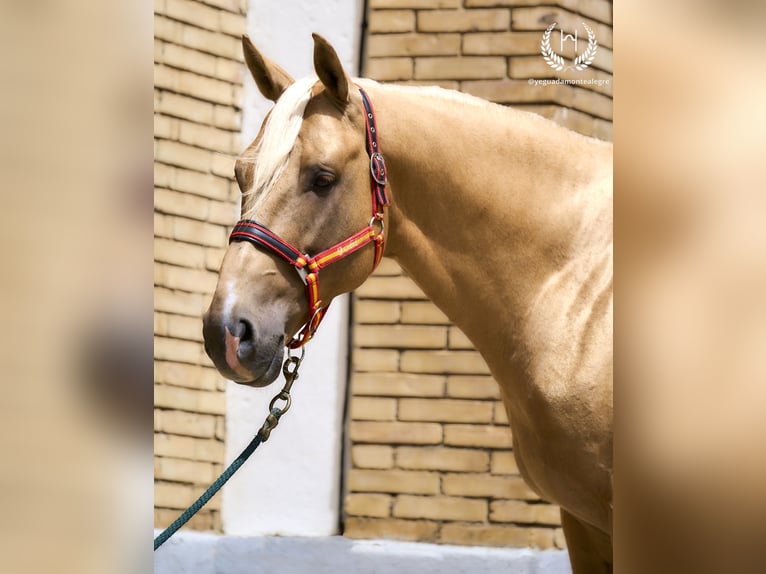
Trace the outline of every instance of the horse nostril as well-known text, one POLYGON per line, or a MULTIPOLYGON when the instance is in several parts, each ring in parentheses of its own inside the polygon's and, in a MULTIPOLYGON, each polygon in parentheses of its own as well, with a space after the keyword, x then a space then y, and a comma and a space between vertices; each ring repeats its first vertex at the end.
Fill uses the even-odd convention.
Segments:
POLYGON ((253 329, 252 325, 249 320, 244 319, 240 319, 237 326, 237 335, 235 335, 239 337, 241 343, 247 341, 252 342, 254 338, 253 333, 253 329))

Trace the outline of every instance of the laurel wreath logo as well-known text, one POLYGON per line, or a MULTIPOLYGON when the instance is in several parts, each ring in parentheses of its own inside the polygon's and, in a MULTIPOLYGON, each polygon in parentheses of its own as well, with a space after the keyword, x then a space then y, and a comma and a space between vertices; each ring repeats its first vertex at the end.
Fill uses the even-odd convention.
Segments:
POLYGON ((553 22, 545 31, 541 43, 541 52, 543 57, 547 64, 557 71, 562 71, 572 69, 582 71, 591 65, 597 53, 598 45, 594 32, 587 24, 581 23, 588 33, 588 47, 579 55, 575 59, 572 66, 567 66, 563 57, 552 50, 550 43, 550 35, 558 23, 553 22))

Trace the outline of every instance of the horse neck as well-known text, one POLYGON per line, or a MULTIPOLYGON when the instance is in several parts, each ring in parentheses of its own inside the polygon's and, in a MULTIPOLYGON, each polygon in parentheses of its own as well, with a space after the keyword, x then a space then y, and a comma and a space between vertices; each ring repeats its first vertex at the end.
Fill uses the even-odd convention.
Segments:
POLYGON ((547 279, 562 269, 575 254, 578 234, 596 203, 612 211, 605 185, 594 185, 594 181, 611 179, 610 145, 570 132, 537 115, 492 105, 480 105, 473 99, 435 95, 428 90, 373 86, 368 88, 375 103, 382 149, 387 161, 393 203, 390 211, 387 251, 448 317, 464 331, 485 357, 496 355, 491 348, 501 346, 505 357, 535 297, 547 279))

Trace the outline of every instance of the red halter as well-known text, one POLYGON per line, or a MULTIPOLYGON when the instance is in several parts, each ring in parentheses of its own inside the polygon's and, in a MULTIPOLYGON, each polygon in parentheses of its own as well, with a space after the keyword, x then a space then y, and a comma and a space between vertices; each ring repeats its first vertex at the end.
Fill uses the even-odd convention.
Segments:
POLYGON ((266 227, 252 220, 240 220, 235 226, 228 241, 247 241, 257 247, 272 252, 295 267, 306 288, 309 312, 308 319, 297 335, 289 344, 289 348, 300 348, 312 338, 330 304, 323 306, 319 296, 319 270, 350 255, 372 242, 375 248, 373 266, 374 271, 382 258, 384 250, 384 208, 390 204, 385 188, 387 181, 387 173, 384 159, 379 150, 374 112, 370 99, 360 86, 359 89, 365 110, 365 120, 367 136, 366 146, 370 159, 372 202, 372 216, 369 225, 350 237, 312 257, 302 252, 277 236, 266 227), (381 229, 376 231, 377 223, 381 229))

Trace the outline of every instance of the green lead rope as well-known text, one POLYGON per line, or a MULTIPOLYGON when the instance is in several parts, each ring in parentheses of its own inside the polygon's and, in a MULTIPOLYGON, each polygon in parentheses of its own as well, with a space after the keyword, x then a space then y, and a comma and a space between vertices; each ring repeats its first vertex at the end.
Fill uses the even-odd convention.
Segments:
POLYGON ((154 549, 155 551, 163 544, 179 529, 191 519, 223 486, 231 477, 246 461, 263 441, 260 431, 235 460, 224 471, 200 497, 188 508, 169 526, 154 539, 154 549))
POLYGON ((300 356, 291 356, 288 347, 288 357, 284 363, 282 371, 285 378, 285 384, 282 389, 271 401, 269 405, 269 414, 256 435, 247 446, 202 495, 169 526, 154 539, 154 547, 155 551, 186 523, 216 494, 231 477, 246 461, 261 443, 267 441, 272 431, 278 424, 281 416, 287 412, 291 405, 291 398, 290 391, 293 384, 298 378, 298 369, 306 352, 304 347, 300 356), (283 401, 282 407, 277 406, 278 401, 283 401))

